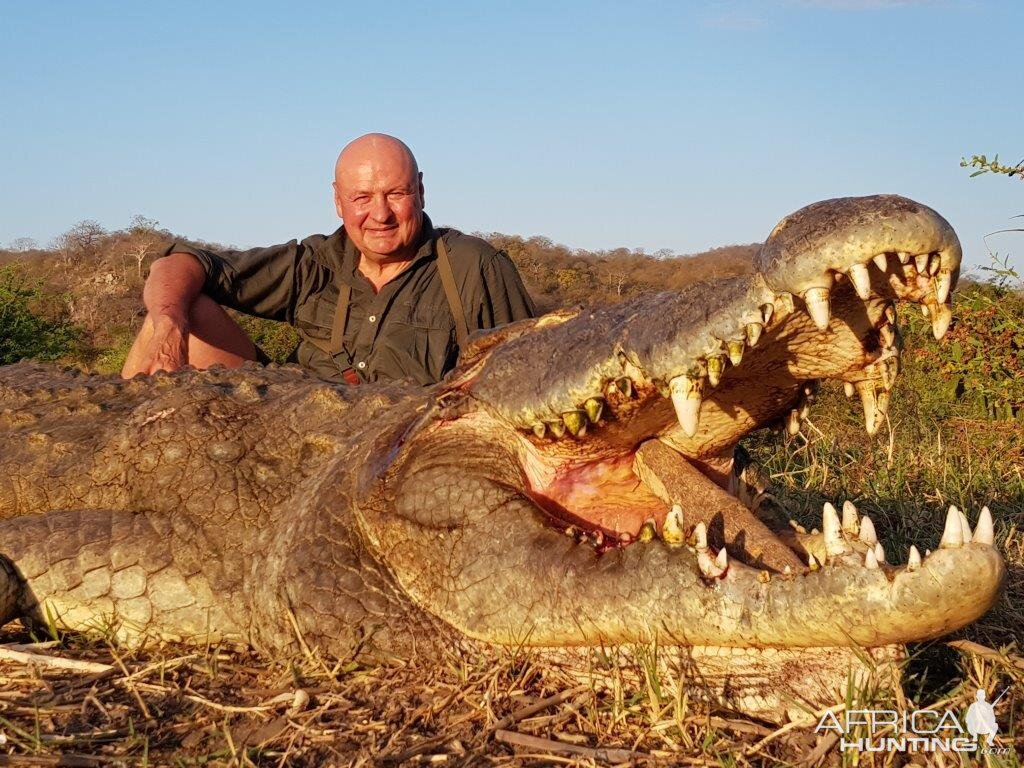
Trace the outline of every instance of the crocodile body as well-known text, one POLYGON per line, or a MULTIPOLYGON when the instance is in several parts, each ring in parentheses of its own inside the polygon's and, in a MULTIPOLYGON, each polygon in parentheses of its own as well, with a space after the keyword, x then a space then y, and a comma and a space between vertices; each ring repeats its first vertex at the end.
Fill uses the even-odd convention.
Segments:
POLYGON ((948 296, 958 274, 961 252, 954 232, 936 212, 902 197, 880 196, 819 202, 782 220, 759 251, 753 275, 647 296, 598 311, 566 311, 514 324, 474 339, 453 375, 435 387, 337 387, 290 367, 194 371, 124 381, 29 363, 0 368, 0 608, 3 618, 32 617, 73 629, 111 629, 127 641, 144 637, 204 642, 221 637, 277 653, 303 644, 333 656, 422 653, 456 640, 559 648, 657 641, 669 646, 819 653, 842 647, 878 648, 941 635, 978 618, 996 599, 1004 569, 985 511, 974 529, 952 512, 940 548, 901 567, 887 564, 866 518, 825 507, 821 533, 800 534, 742 504, 744 471, 732 461, 735 445, 748 432, 780 420, 793 429, 817 380, 837 378, 861 394, 869 433, 882 420, 900 357, 892 306, 899 301, 923 303, 939 336, 949 323, 948 296))

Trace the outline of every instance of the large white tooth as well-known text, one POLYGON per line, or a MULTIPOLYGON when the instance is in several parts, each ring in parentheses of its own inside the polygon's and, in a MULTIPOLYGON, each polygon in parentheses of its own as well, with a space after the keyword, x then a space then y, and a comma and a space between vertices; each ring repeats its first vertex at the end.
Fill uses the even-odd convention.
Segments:
POLYGON ((795 309, 795 302, 792 294, 788 292, 780 292, 776 297, 782 310, 789 314, 793 313, 795 309))
POLYGON ((935 277, 941 268, 941 260, 938 254, 930 256, 928 267, 928 274, 935 277))
POLYGON ((886 557, 884 549, 880 542, 875 544, 874 551, 875 557, 878 563, 882 564, 886 562, 886 557))
POLYGON ((868 549, 865 555, 865 560, 864 564, 867 569, 878 569, 878 562, 873 549, 868 549))
POLYGON ((941 340, 945 335, 951 323, 952 317, 951 309, 948 304, 943 303, 935 305, 934 309, 931 313, 931 321, 933 333, 936 340, 941 340))
POLYGON ((969 522, 965 513, 957 507, 961 523, 962 539, 964 543, 970 542, 972 539, 972 531, 969 522))
POLYGON ((820 567, 813 553, 808 553, 808 566, 811 571, 816 570, 820 567))
POLYGON ((767 303, 761 306, 761 311, 764 324, 770 323, 772 316, 774 312, 774 304, 770 303, 767 303))
POLYGON ((914 260, 917 271, 921 274, 927 274, 929 258, 929 254, 925 253, 926 254, 920 254, 914 257, 914 260))
POLYGON ((858 296, 863 300, 870 298, 871 290, 871 283, 870 276, 867 265, 858 263, 850 267, 848 274, 858 296))
POLYGON ((842 529, 852 535, 857 535, 859 528, 859 519, 857 510, 854 504, 850 501, 846 500, 843 505, 842 512, 842 529))
POLYGON ((834 506, 827 501, 823 507, 822 526, 826 551, 831 555, 838 555, 847 552, 848 548, 842 535, 840 518, 834 506))
POLYGON ((860 523, 859 538, 861 542, 873 547, 878 541, 876 531, 873 522, 869 516, 865 515, 861 519, 860 523))
POLYGON ((883 252, 876 255, 873 259, 874 264, 883 272, 887 270, 888 263, 887 258, 887 254, 883 252))
POLYGON ((921 556, 916 546, 911 545, 908 557, 907 570, 913 571, 919 568, 921 564, 921 556))
POLYGON ((685 375, 673 377, 669 384, 671 397, 679 423, 685 434, 689 437, 695 436, 699 423, 699 415, 702 402, 702 387, 698 378, 697 380, 685 375))
POLYGON ((895 330, 892 325, 886 324, 879 329, 879 335, 884 348, 892 348, 895 344, 896 335, 895 330))
POLYGON ((847 398, 852 398, 856 391, 854 384, 851 382, 843 382, 844 392, 847 398))
POLYGON ((949 295, 952 283, 952 274, 950 269, 940 269, 937 278, 937 298, 940 303, 945 303, 949 295))
POLYGON ((728 557, 726 549, 723 547, 718 553, 716 558, 716 562, 719 567, 723 572, 727 569, 728 565, 728 557))
POLYGON ((900 264, 906 264, 910 261, 911 257, 910 253, 902 252, 898 252, 897 255, 900 264))
POLYGON ((820 287, 808 289, 805 293, 803 297, 806 304, 807 310, 817 328, 823 331, 828 328, 830 317, 829 296, 830 292, 828 288, 820 287))
POLYGON ((988 507, 984 506, 980 512, 978 522, 973 537, 974 543, 983 544, 991 546, 994 544, 994 527, 991 513, 988 507))
POLYGON ((881 415, 878 407, 878 403, 873 381, 867 380, 858 383, 856 387, 861 397, 864 415, 866 432, 870 436, 875 435, 878 431, 882 421, 881 415))
POLYGON ((943 534, 940 543, 939 547, 960 547, 963 543, 963 530, 960 518, 959 512, 953 505, 948 510, 943 534))
POLYGON ((673 504, 664 522, 662 530, 662 539, 669 545, 673 547, 681 546, 685 541, 685 532, 683 527, 682 510, 679 504, 673 504))
POLYGON ((707 549, 708 545, 707 536, 707 529, 705 523, 702 521, 695 526, 693 534, 695 541, 695 545, 697 549, 707 549))

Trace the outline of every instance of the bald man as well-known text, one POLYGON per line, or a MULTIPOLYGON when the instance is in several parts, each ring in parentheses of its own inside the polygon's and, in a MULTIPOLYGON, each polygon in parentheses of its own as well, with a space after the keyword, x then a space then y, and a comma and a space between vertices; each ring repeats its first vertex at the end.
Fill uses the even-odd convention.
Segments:
POLYGON ((453 229, 434 228, 424 211, 424 186, 414 155, 402 141, 383 134, 369 134, 353 141, 341 151, 335 167, 334 202, 343 226, 331 235, 313 235, 300 242, 243 251, 211 251, 176 242, 152 267, 142 295, 148 314, 121 372, 124 377, 176 369, 186 364, 202 369, 218 363, 231 367, 266 358, 223 309, 227 307, 255 316, 286 322, 297 328, 301 341, 291 359, 320 377, 352 384, 368 381, 410 380, 424 385, 436 382, 455 366, 460 346, 470 332, 534 316, 534 306, 511 260, 486 242, 453 229))

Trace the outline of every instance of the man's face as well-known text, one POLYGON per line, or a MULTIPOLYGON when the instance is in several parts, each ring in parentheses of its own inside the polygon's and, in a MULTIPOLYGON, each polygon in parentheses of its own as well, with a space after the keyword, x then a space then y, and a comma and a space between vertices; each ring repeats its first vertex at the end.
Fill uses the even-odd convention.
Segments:
POLYGON ((343 220, 346 232, 362 255, 377 262, 409 258, 414 255, 421 230, 424 204, 422 177, 409 157, 391 146, 358 147, 351 155, 344 155, 338 167, 334 184, 336 209, 343 220))

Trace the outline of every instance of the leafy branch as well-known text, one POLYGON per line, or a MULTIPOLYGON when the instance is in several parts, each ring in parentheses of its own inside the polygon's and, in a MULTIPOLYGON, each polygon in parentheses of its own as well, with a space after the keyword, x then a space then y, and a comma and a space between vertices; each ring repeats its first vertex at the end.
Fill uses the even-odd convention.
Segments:
POLYGON ((999 163, 998 154, 990 160, 984 155, 973 155, 969 162, 963 157, 960 163, 961 167, 967 168, 969 167, 978 169, 971 174, 971 178, 987 173, 1004 174, 1012 178, 1016 176, 1024 181, 1024 158, 1016 166, 1007 166, 999 163))

